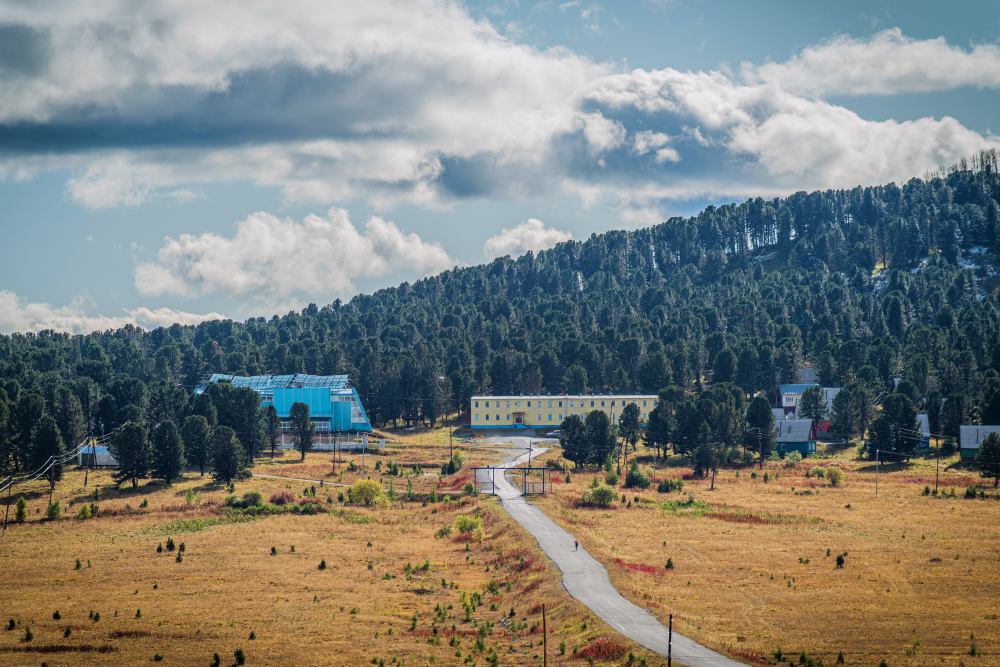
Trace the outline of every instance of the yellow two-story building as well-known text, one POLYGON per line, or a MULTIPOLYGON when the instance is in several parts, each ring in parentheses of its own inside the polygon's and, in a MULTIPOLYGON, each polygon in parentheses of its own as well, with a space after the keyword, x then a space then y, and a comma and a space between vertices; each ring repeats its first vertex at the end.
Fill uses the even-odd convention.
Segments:
POLYGON ((616 424, 621 412, 627 404, 632 403, 639 407, 642 423, 647 422, 649 413, 657 404, 657 395, 623 395, 609 394, 567 395, 473 396, 470 401, 469 426, 473 428, 539 428, 558 427, 564 419, 574 413, 584 420, 589 412, 599 410, 607 414, 612 424, 616 424))

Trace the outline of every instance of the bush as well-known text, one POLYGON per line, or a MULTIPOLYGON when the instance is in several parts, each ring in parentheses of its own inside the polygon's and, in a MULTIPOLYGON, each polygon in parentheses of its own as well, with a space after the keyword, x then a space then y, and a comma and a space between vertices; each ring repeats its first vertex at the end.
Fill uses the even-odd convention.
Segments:
POLYGON ((609 486, 615 486, 619 484, 620 478, 616 472, 612 471, 607 471, 605 477, 605 483, 609 486))
POLYGON ((244 651, 240 647, 234 651, 235 664, 241 666, 245 664, 246 660, 244 651))
POLYGON ((195 495, 192 489, 190 487, 185 494, 185 498, 186 504, 190 505, 194 502, 195 495))
POLYGON ((473 532, 481 526, 481 521, 480 517, 476 516, 458 515, 455 520, 454 525, 455 529, 458 534, 468 534, 473 532))
POLYGON ((57 609, 53 614, 53 616, 52 616, 54 620, 59 620, 61 619, 61 615, 59 611, 57 609))
POLYGON ((323 560, 321 560, 320 565, 319 563, 318 569, 323 570, 325 570, 327 566, 326 565, 325 559, 323 560))
POLYGON ((818 466, 813 467, 811 472, 814 477, 821 479, 825 477, 825 471, 823 467, 818 466))
POLYGON ((800 452, 796 451, 793 451, 786 454, 784 461, 786 466, 791 467, 795 466, 802 461, 802 456, 800 452))
POLYGON ((257 491, 248 491, 243 494, 243 501, 244 507, 259 506, 264 505, 263 497, 261 493, 257 491))
POLYGON ((633 460, 626 475, 625 486, 629 488, 640 488, 645 489, 649 487, 651 483, 649 478, 640 470, 637 461, 633 460))
POLYGON ((166 546, 166 550, 169 551, 174 551, 176 547, 174 541, 172 537, 169 537, 166 546))
POLYGON ((269 500, 270 504, 280 506, 282 506, 295 503, 295 495, 288 491, 284 491, 272 495, 269 500))
POLYGON ((57 499, 49 505, 47 510, 46 515, 48 519, 53 520, 57 519, 61 517, 62 511, 60 504, 60 501, 57 499))
POLYGON ((673 558, 668 558, 668 560, 665 566, 665 569, 669 570, 673 570, 674 569, 674 565, 672 559, 673 558))
POLYGON ((33 640, 34 636, 34 634, 30 626, 28 626, 25 631, 24 641, 29 642, 33 640))
POLYGON ((92 517, 92 511, 89 506, 85 504, 81 509, 77 516, 78 519, 84 520, 88 519, 92 517))
POLYGON ((367 506, 374 504, 378 506, 388 505, 388 501, 378 482, 371 480, 358 480, 352 486, 349 492, 350 500, 354 503, 363 503, 367 506))
POLYGON ((451 532, 451 525, 443 525, 435 534, 435 538, 440 539, 446 538, 450 536, 451 532))
POLYGON ((25 499, 22 495, 17 501, 15 517, 15 522, 20 523, 24 523, 27 519, 27 512, 26 508, 27 504, 25 499))
POLYGON ((967 499, 975 499, 978 494, 977 487, 974 485, 969 485, 966 490, 964 497, 967 499))
POLYGON ((462 496, 467 496, 471 495, 475 492, 475 488, 473 482, 468 482, 463 485, 461 492, 462 496))
POLYGON ((843 554, 838 554, 836 558, 836 567, 840 569, 844 568, 845 558, 843 554))
POLYGON ((835 487, 840 485, 844 478, 844 473, 839 467, 831 466, 825 469, 824 475, 827 481, 830 485, 835 487))
POLYGON ((599 485, 599 486, 587 492, 582 496, 581 501, 586 502, 593 503, 603 507, 607 507, 619 497, 617 491, 609 486, 599 485))

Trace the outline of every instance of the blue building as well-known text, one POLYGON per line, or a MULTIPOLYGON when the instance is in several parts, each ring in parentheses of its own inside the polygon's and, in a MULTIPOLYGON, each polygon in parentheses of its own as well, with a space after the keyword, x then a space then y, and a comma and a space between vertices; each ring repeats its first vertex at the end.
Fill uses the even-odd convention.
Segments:
POLYGON ((309 406, 311 419, 315 425, 320 441, 330 434, 340 432, 371 432, 372 428, 355 389, 350 387, 347 375, 319 376, 299 374, 289 375, 243 377, 223 374, 214 374, 203 379, 196 389, 195 393, 203 393, 211 382, 229 382, 235 387, 249 387, 260 394, 263 405, 273 404, 281 420, 282 431, 290 431, 290 410, 293 403, 302 402, 309 406))

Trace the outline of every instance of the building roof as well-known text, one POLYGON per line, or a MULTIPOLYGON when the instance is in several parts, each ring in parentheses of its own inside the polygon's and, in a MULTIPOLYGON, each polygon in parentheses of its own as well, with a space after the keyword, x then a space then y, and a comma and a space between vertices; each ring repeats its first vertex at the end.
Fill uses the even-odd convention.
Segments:
POLYGON ((305 374, 252 376, 248 377, 221 374, 217 373, 203 379, 197 388, 196 393, 203 393, 209 383, 224 381, 231 382, 234 387, 249 387, 259 392, 287 388, 328 388, 332 391, 343 391, 349 388, 347 375, 318 376, 305 374))
POLYGON ((809 419, 786 419, 784 420, 776 420, 775 428, 777 432, 776 442, 805 442, 813 439, 812 432, 813 420, 809 419))
POLYGON ((772 408, 772 413, 776 421, 780 420, 784 420, 788 418, 788 413, 782 408, 772 408))
POLYGON ((810 384, 785 384, 783 385, 779 385, 779 391, 782 395, 789 394, 802 394, 806 389, 818 385, 810 384))
POLYGON ((929 420, 929 416, 926 414, 918 414, 917 418, 919 425, 919 429, 921 433, 924 437, 930 437, 929 420))
POLYGON ((978 449, 981 443, 993 432, 1000 433, 1000 425, 960 425, 960 448, 974 449, 978 449))

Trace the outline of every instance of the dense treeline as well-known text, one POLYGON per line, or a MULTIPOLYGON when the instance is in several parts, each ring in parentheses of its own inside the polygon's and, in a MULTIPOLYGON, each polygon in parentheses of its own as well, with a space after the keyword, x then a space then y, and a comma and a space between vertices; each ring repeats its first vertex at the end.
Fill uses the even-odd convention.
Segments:
MULTIPOLYGON (((204 372, 350 374, 373 424, 436 420, 466 403, 472 393, 652 392, 671 387, 670 413, 656 429, 658 441, 697 441, 706 423, 714 437, 736 445, 747 427, 741 415, 754 393, 773 391, 779 382, 795 382, 802 362, 812 362, 825 386, 843 386, 833 419, 836 430, 846 436, 862 435, 877 416, 875 406, 897 376, 913 410, 928 410, 934 433, 956 434, 958 424, 983 419, 1000 423, 1000 334, 993 268, 1000 237, 1000 192, 996 153, 985 152, 942 173, 896 185, 808 193, 704 209, 702 213, 633 232, 613 231, 537 253, 445 272, 431 278, 278 317, 172 326, 147 332, 131 327, 81 336, 44 332, 0 337, 0 411, 4 465, 26 465, 33 429, 44 414, 55 419, 63 443, 78 443, 87 432, 104 433, 127 421, 144 424, 148 431, 167 419, 181 425, 187 417, 208 411, 189 394, 204 372)), ((219 419, 255 450, 262 440, 248 406, 219 408, 219 419)), ((909 429, 909 408, 903 407, 900 424, 909 429)))

